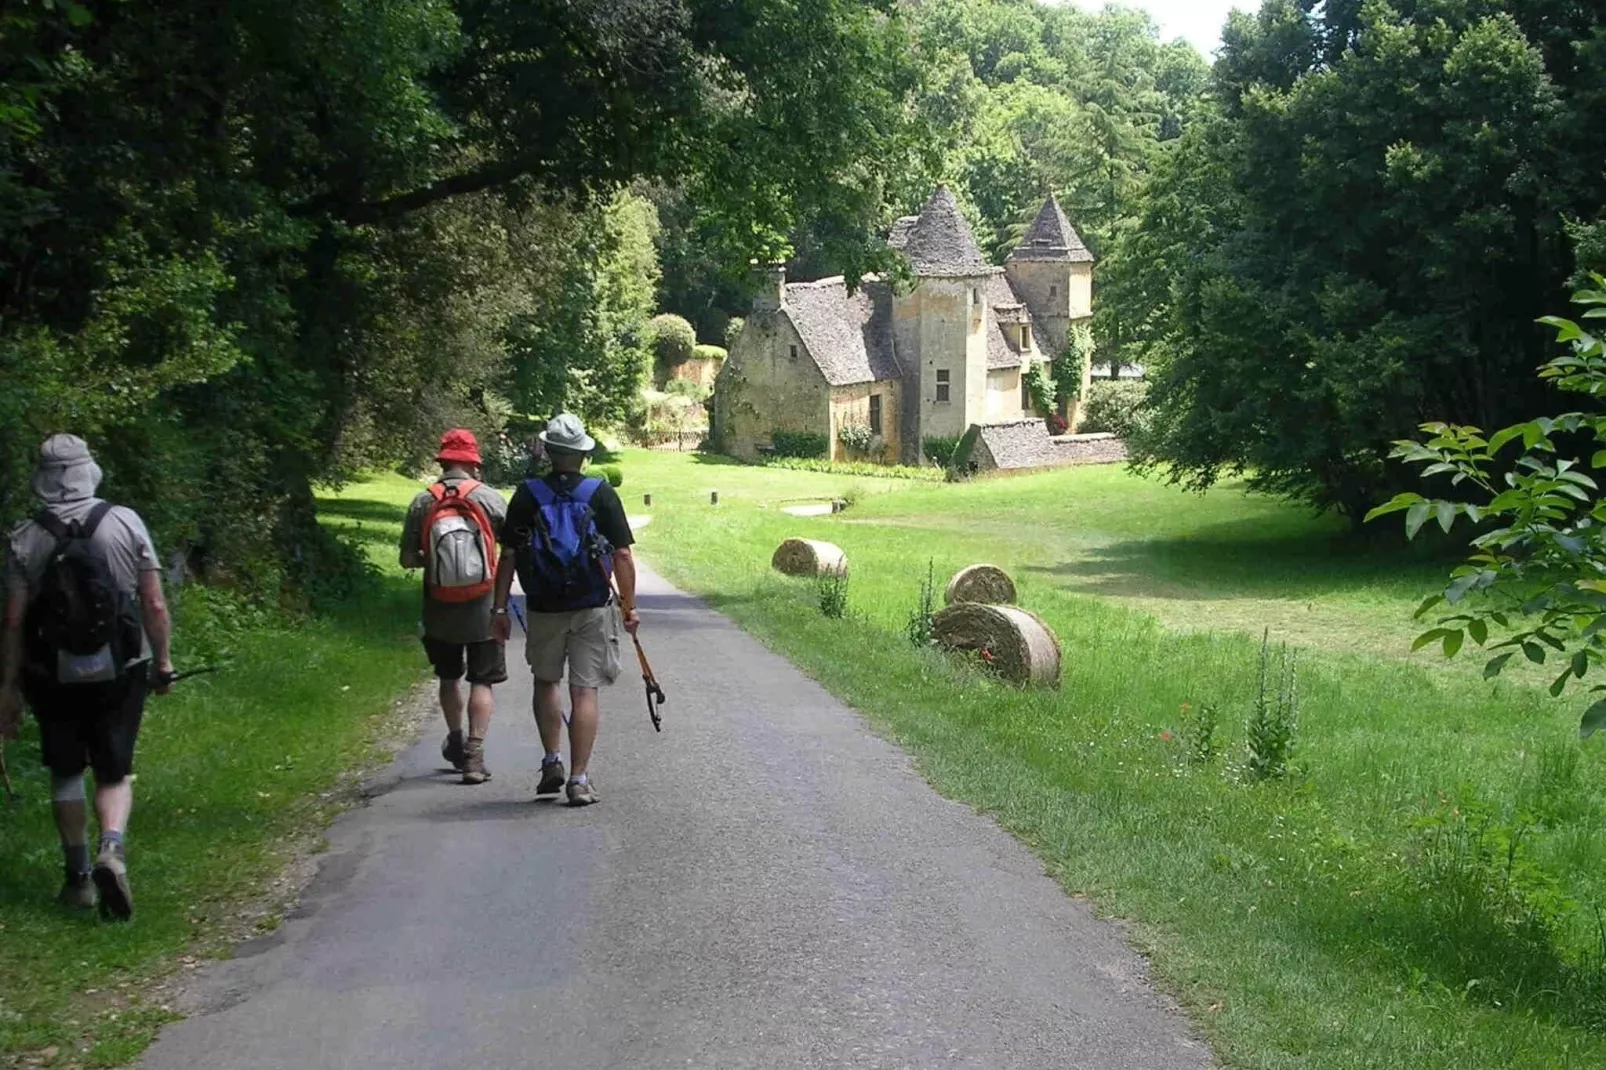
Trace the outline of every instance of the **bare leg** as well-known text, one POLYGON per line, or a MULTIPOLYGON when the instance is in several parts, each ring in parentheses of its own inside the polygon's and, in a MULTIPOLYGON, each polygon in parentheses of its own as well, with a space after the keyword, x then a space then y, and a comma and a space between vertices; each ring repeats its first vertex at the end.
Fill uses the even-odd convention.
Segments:
POLYGON ((131 778, 126 778, 114 784, 104 785, 96 784, 95 805, 99 827, 102 834, 109 832, 120 834, 125 833, 131 812, 133 795, 131 778))
POLYGON ((468 734, 470 738, 483 740, 487 734, 494 710, 494 694, 491 686, 482 684, 471 685, 468 704, 469 730, 468 734))
POLYGON ((87 806, 85 799, 80 798, 68 801, 57 801, 52 804, 59 836, 63 847, 84 847, 88 843, 87 806))
POLYGON ((572 775, 577 777, 585 774, 598 729, 599 717, 599 696, 596 688, 570 686, 570 693, 572 709, 569 730, 571 753, 572 775))
POLYGON ((561 683, 548 683, 537 679, 534 691, 535 717, 542 744, 547 754, 557 753, 561 745, 562 735, 562 714, 563 704, 561 683))
POLYGON ((439 681, 439 693, 440 703, 449 732, 461 732, 463 727, 464 702, 457 680, 444 680, 439 681))

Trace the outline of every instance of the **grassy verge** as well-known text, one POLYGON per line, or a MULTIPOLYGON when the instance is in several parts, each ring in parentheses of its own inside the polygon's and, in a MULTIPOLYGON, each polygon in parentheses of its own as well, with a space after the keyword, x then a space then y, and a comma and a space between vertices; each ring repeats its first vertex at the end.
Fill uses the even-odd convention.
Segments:
POLYGON ((1230 490, 1195 498, 1109 469, 1086 469, 984 484, 929 487, 880 481, 841 517, 795 519, 776 508, 787 499, 841 494, 842 478, 716 467, 688 458, 634 455, 625 464, 630 491, 654 493, 653 522, 642 541, 653 563, 797 662, 911 751, 937 788, 989 812, 1038 851, 1066 889, 1091 896, 1103 911, 1138 919, 1137 937, 1231 1067, 1545 1068, 1606 1065, 1606 836, 1606 752, 1577 743, 1572 712, 1524 683, 1485 684, 1476 674, 1401 655, 1422 590, 1441 574, 1438 563, 1356 547, 1325 521, 1230 490), (908 644, 901 633, 931 559, 941 583, 960 565, 988 559, 1015 571, 1024 602, 1057 629, 1066 653, 1062 690, 1024 695, 908 644), (1303 647, 1296 773, 1283 783, 1246 784, 1241 768, 1261 628, 1303 647), (840 543, 853 563, 848 621, 824 620, 809 584, 779 580, 767 568, 775 544, 793 534, 840 543), (1186 712, 1209 702, 1222 710, 1216 762, 1189 763, 1180 744, 1186 712))
MULTIPOLYGON (((289 843, 324 825, 346 801, 333 790, 342 774, 381 756, 382 731, 400 693, 421 676, 415 634, 417 588, 392 568, 350 606, 336 614, 292 622, 267 614, 245 613, 202 590, 186 590, 176 595, 175 657, 181 667, 221 657, 227 671, 185 682, 149 704, 137 759, 136 804, 128 842, 137 918, 128 926, 66 916, 50 902, 61 878, 46 771, 40 768, 33 726, 6 751, 20 799, 15 809, 0 812, 0 1065, 112 1066, 137 1056, 169 1013, 140 992, 181 953, 217 951, 224 936, 239 927, 239 907, 283 868, 289 843)), ((407 486, 395 479, 325 499, 326 521, 363 538, 376 563, 392 567, 401 513, 392 502, 407 486)))

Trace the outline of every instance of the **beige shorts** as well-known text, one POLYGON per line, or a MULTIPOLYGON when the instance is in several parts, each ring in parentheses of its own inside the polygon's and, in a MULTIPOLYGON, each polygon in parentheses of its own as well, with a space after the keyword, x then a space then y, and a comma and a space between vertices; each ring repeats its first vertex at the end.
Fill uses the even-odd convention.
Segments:
POLYGON ((621 670, 620 638, 623 623, 616 606, 610 606, 557 613, 527 612, 526 660, 538 682, 556 683, 564 679, 566 666, 570 686, 596 688, 614 683, 621 670))

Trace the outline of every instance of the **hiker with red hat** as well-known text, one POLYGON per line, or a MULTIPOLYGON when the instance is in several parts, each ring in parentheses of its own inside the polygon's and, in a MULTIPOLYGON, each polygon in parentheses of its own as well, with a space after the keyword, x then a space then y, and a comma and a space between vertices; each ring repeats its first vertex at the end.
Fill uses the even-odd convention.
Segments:
POLYGON ((466 429, 453 429, 444 433, 436 459, 442 468, 440 478, 415 498, 406 516, 400 543, 401 566, 424 569, 420 632, 424 648, 440 684, 440 703, 448 730, 441 754, 461 775, 464 784, 479 784, 491 779, 484 760, 484 741, 494 709, 493 687, 507 680, 504 644, 493 637, 492 609, 495 587, 497 535, 505 518, 506 504, 501 495, 480 481, 482 461, 475 435, 466 429), (469 686, 466 739, 464 733, 465 705, 459 682, 466 676, 469 686))

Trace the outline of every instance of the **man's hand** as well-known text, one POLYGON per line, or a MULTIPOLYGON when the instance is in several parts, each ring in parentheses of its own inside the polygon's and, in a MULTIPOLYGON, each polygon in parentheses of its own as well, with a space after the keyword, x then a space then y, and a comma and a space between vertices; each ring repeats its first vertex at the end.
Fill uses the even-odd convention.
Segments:
POLYGON ((170 693, 174 669, 170 661, 157 664, 151 679, 151 692, 157 695, 165 695, 170 693))
POLYGON ((499 611, 493 612, 492 621, 492 638, 496 641, 505 644, 511 639, 511 617, 505 608, 499 611))
POLYGON ((627 631, 633 638, 637 636, 640 624, 640 616, 638 611, 632 607, 623 611, 623 620, 624 626, 627 631))
POLYGON ((0 739, 15 739, 21 726, 23 702, 19 689, 13 687, 0 690, 0 739))

